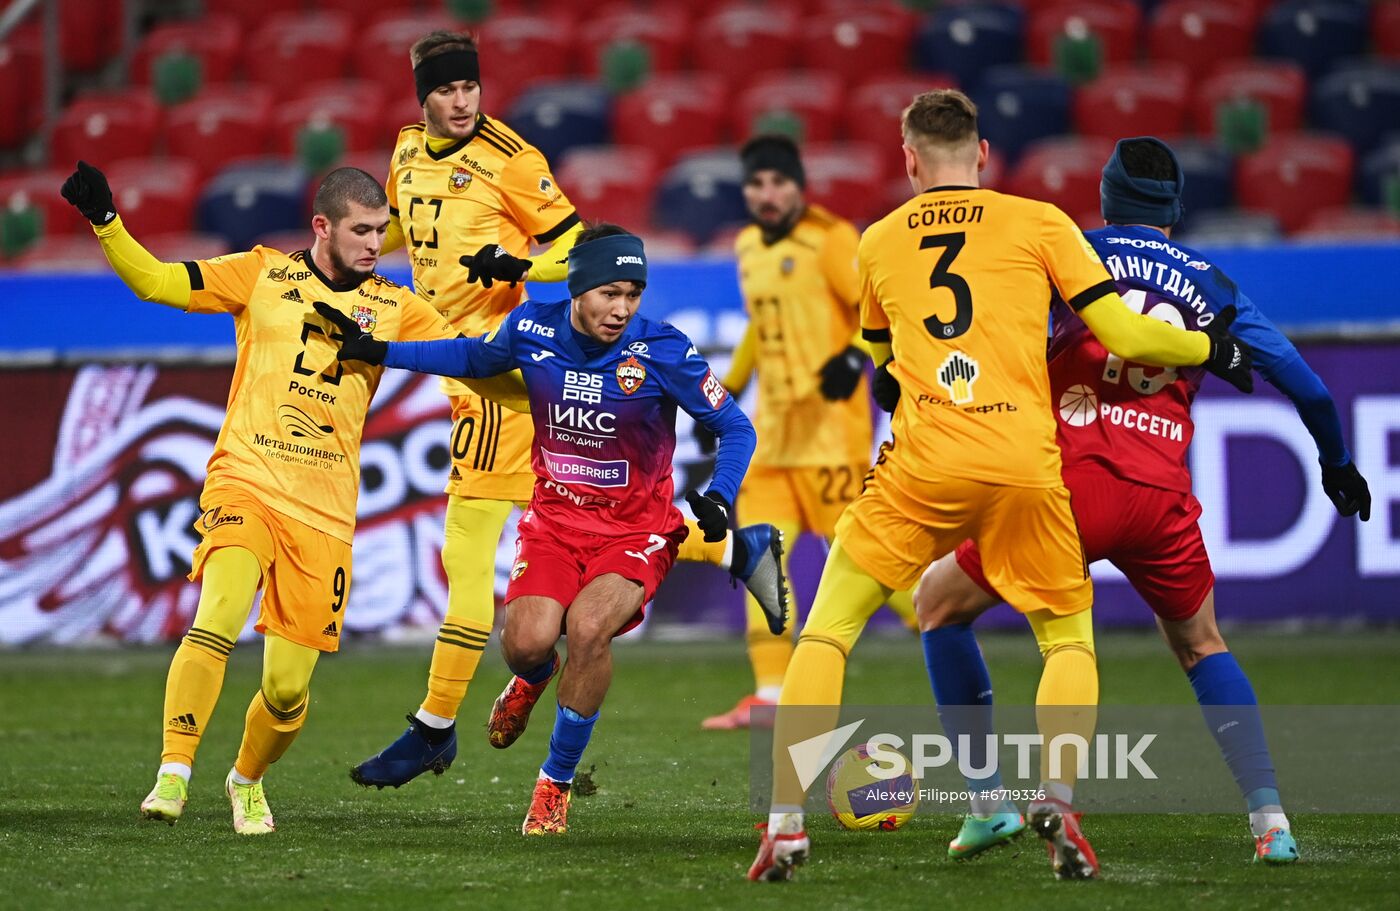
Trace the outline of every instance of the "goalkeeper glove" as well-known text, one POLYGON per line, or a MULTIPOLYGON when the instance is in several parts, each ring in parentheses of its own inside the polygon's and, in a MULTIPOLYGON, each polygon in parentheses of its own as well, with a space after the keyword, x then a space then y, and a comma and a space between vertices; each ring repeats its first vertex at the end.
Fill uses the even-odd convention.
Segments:
POLYGON ((1322 465, 1322 483, 1326 493, 1341 516, 1348 517, 1359 513, 1361 521, 1369 521, 1371 498, 1367 482, 1352 461, 1340 467, 1322 465))
POLYGON ((702 532, 704 541, 712 543, 724 540, 729 530, 729 516, 731 509, 728 503, 718 493, 711 491, 702 496, 693 490, 687 493, 686 498, 702 532))
POLYGON ((490 289, 495 281, 507 281, 513 287, 524 278, 532 264, 531 260, 514 257, 498 244, 490 244, 482 247, 474 256, 461 256, 458 263, 468 268, 467 282, 479 282, 485 289, 490 289))
POLYGON ((891 374, 889 369, 894 359, 890 358, 876 369, 872 383, 872 394, 879 408, 892 414, 899 401, 901 394, 901 388, 898 382, 891 374))
POLYGON ((1202 365, 1205 369, 1228 382, 1242 392, 1251 393, 1253 389, 1252 358, 1249 348, 1242 342, 1228 333, 1229 327, 1236 318, 1237 312, 1234 304, 1224 308, 1203 331, 1210 337, 1210 351, 1202 365))
POLYGON ((313 304, 315 311, 330 322, 340 332, 341 345, 337 353, 337 359, 341 361, 352 360, 362 361, 374 365, 382 364, 387 354, 387 342, 375 338, 369 333, 364 331, 355 320, 323 302, 318 301, 313 304))
POLYGON ((117 215, 114 205, 112 192, 105 176, 100 170, 80 159, 75 170, 62 185, 61 195, 94 225, 105 225, 111 222, 117 215))
POLYGON ((855 391, 863 372, 866 356, 860 349, 854 346, 850 346, 828 360, 820 370, 820 390, 823 397, 829 401, 847 400, 855 391))
POLYGON ((717 451, 718 435, 698 421, 694 423, 693 436, 696 441, 702 455, 708 456, 713 454, 717 451))

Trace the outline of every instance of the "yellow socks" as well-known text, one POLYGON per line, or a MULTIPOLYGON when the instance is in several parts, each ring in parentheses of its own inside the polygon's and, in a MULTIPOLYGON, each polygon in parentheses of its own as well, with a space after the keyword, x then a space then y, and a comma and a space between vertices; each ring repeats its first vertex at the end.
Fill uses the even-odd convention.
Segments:
POLYGON ((435 642, 428 680, 428 692, 420 706, 424 711, 449 719, 455 718, 480 661, 494 622, 495 610, 495 553, 513 504, 508 501, 465 498, 452 494, 447 508, 442 562, 449 582, 448 611, 435 642))
POLYGON ((221 547, 209 554, 202 571, 200 600, 192 626, 177 649, 170 666, 165 689, 162 762, 191 766, 201 739, 220 695, 229 655, 248 615, 261 578, 261 567, 254 555, 242 547, 221 547))
POLYGON ((297 737, 305 722, 309 701, 309 686, 312 672, 320 653, 316 650, 268 634, 265 645, 262 685, 251 701, 246 716, 243 738, 234 767, 238 774, 252 781, 260 780, 270 764, 277 761, 297 737))
POLYGON ((459 623, 445 620, 441 626, 434 646, 429 675, 428 692, 421 706, 423 710, 445 718, 455 718, 479 663, 491 631, 491 624, 459 623))
POLYGON ((686 523, 689 533, 678 549, 678 560, 711 564, 729 570, 729 557, 731 556, 732 532, 719 542, 706 542, 698 525, 693 519, 688 519, 686 523))
POLYGON ((1092 742, 1096 725, 1099 688, 1090 609, 1068 616, 1057 616, 1047 609, 1027 614, 1045 659, 1036 699, 1037 724, 1046 746, 1042 750, 1042 782, 1062 784, 1066 802, 1076 779, 1078 764, 1088 758, 1072 743, 1059 749, 1051 749, 1055 737, 1062 735, 1075 735, 1088 744, 1092 742))
MULTIPOLYGON (((766 618, 756 599, 751 594, 746 596, 746 635, 748 652, 755 678, 755 693, 766 700, 776 701, 789 663, 794 653, 792 630, 776 636, 769 631, 766 618)), ((787 543, 782 557, 782 572, 787 576, 789 564, 789 548, 793 545, 802 531, 797 523, 774 523, 787 543)), ((790 624, 795 625, 795 606, 790 614, 790 624)))

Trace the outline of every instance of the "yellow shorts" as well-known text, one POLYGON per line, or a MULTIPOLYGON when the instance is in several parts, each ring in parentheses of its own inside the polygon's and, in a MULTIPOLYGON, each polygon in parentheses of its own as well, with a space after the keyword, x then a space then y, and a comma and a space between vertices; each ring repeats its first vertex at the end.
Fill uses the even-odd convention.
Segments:
POLYGON ((531 415, 512 411, 474 395, 452 395, 453 421, 451 440, 452 469, 445 492, 466 498, 514 501, 528 501, 532 496, 535 480, 530 461, 533 433, 531 415))
POLYGON ((250 493, 227 488, 206 494, 200 499, 203 512, 193 525, 203 539, 194 551, 189 579, 198 582, 209 554, 220 547, 239 546, 252 552, 261 566, 263 595, 255 629, 324 652, 336 652, 351 580, 351 544, 268 508, 250 493))
POLYGON ((738 512, 744 524, 763 523, 793 525, 830 539, 834 535, 838 518, 860 492, 862 479, 868 468, 867 464, 812 467, 750 466, 739 495, 738 512))
POLYGON ((929 565, 971 537, 983 555, 986 578, 1013 607, 1024 613, 1045 609, 1067 616, 1092 606, 1092 587, 1067 489, 1062 484, 1049 488, 1013 487, 951 477, 931 481, 910 479, 886 462, 875 467, 863 492, 843 514, 837 526, 837 538, 858 566, 882 584, 900 592, 912 588, 929 565))

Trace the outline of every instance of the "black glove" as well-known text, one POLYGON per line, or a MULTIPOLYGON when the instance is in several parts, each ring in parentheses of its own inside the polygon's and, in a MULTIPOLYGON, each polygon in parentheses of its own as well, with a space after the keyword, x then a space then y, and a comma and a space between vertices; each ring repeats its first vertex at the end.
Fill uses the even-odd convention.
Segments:
POLYGON ((1370 515, 1371 497, 1367 483, 1353 462, 1340 467, 1322 466, 1322 483, 1326 493, 1341 516, 1348 517, 1359 513, 1361 521, 1368 521, 1370 515))
POLYGON ((1252 357, 1249 349, 1243 342, 1227 333, 1237 314, 1236 307, 1231 305, 1224 308, 1203 331, 1210 337, 1210 349, 1208 357, 1202 365, 1210 372, 1223 379, 1242 392, 1251 393, 1253 389, 1252 357))
POLYGON ((889 373, 889 367, 893 361, 892 357, 878 367, 875 371, 872 383, 872 394, 879 408, 892 414, 900 400, 901 390, 898 381, 889 373))
POLYGON ((116 217, 112 193, 106 177, 100 170, 84 161, 80 160, 74 173, 67 178, 61 189, 61 195, 94 225, 106 225, 116 217))
POLYGON ((820 389, 824 398, 830 401, 846 400, 853 394, 863 373, 866 356, 860 349, 854 346, 850 346, 828 360, 822 367, 820 371, 821 382, 820 389))
POLYGON ((693 435, 702 454, 708 456, 713 454, 717 451, 718 436, 702 423, 697 420, 694 424, 693 435))
POLYGON ((312 303, 315 311, 330 322, 341 334, 341 344, 336 358, 341 361, 354 360, 363 361, 373 365, 382 364, 387 354, 387 342, 375 338, 369 333, 364 331, 355 320, 323 302, 312 303))
POLYGON ((712 491, 702 496, 693 490, 687 493, 686 498, 702 532, 704 541, 711 543, 722 541, 728 533, 731 508, 718 493, 712 491))
POLYGON ((484 288, 491 289, 494 280, 509 281, 511 288, 524 278, 532 264, 531 260, 514 257, 498 244, 491 244, 482 247, 474 256, 461 256, 458 263, 468 268, 467 282, 479 282, 484 288))

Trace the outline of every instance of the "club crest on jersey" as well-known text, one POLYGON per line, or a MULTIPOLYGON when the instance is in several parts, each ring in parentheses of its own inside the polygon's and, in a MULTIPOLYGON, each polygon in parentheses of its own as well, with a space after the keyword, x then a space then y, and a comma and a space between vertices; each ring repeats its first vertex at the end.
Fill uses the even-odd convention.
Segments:
POLYGON ((376 311, 369 307, 365 306, 356 305, 352 307, 351 316, 365 333, 372 333, 377 323, 377 318, 376 311))
POLYGON ((938 381, 948 393, 953 402, 960 405, 972 402, 974 398, 972 387, 979 376, 980 372, 977 362, 960 351, 952 351, 940 367, 937 374, 938 381))
POLYGON ((791 275, 795 267, 795 261, 793 257, 788 256, 783 258, 780 265, 780 271, 784 277, 791 275))
POLYGON ((510 576, 510 581, 516 581, 524 574, 528 567, 528 561, 521 560, 515 563, 511 571, 510 576))
POLYGON ((464 168, 460 167, 454 167, 449 179, 449 191, 460 194, 466 191, 470 185, 473 179, 472 174, 464 168))
POLYGON ((629 396, 639 389, 645 381, 647 373, 645 366, 633 355, 618 365, 616 369, 616 379, 623 392, 629 396))

